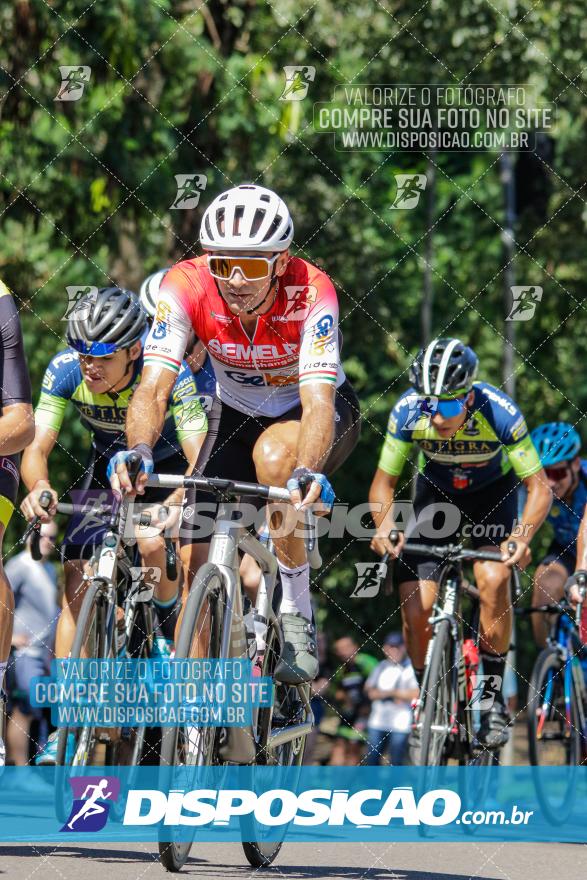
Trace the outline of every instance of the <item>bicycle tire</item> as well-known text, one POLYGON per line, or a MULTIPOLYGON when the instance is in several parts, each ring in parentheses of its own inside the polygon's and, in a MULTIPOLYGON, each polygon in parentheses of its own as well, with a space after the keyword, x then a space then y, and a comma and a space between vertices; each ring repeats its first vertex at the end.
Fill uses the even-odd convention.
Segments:
POLYGON ((422 719, 420 761, 422 766, 441 766, 446 764, 446 741, 449 735, 448 729, 443 734, 442 727, 448 728, 451 708, 450 704, 451 642, 450 622, 442 619, 437 626, 429 666, 423 682, 422 691, 424 695, 420 712, 422 719))
MULTIPOLYGON (((197 623, 207 601, 210 609, 210 642, 207 656, 213 658, 220 655, 224 606, 222 599, 224 593, 223 578, 219 569, 215 564, 207 563, 196 573, 188 598, 177 641, 175 659, 188 659, 196 632, 197 623)), ((176 841, 169 839, 170 831, 166 829, 162 832, 167 836, 158 842, 161 864, 170 872, 178 872, 186 864, 194 839, 187 841, 176 841)), ((190 766, 177 764, 178 742, 183 734, 183 748, 186 742, 186 733, 180 727, 166 727, 162 734, 160 766, 166 768, 176 766, 190 766)), ((203 728, 205 740, 198 742, 200 749, 203 745, 206 754, 193 766, 209 766, 215 762, 215 747, 217 739, 217 727, 203 728)))
POLYGON ((565 699, 564 664, 556 648, 546 648, 539 654, 533 669, 528 692, 528 728, 530 764, 535 768, 547 766, 539 744, 549 740, 541 738, 546 723, 552 723, 556 733, 549 735, 550 741, 561 739, 566 757, 565 763, 558 762, 557 766, 561 767, 566 765, 569 769, 568 782, 561 798, 557 800, 552 786, 535 769, 534 778, 538 798, 544 814, 553 824, 562 825, 567 821, 576 797, 576 774, 573 769, 581 763, 582 737, 578 699, 573 676, 571 676, 570 711, 570 729, 567 737, 565 733, 567 721, 564 709, 565 699), (550 701, 547 706, 547 695, 550 701))
MULTIPOLYGON (((67 776, 66 772, 59 772, 59 768, 78 766, 82 767, 87 766, 91 756, 92 732, 94 728, 89 726, 78 728, 61 727, 58 734, 56 756, 55 807, 58 818, 64 823, 69 813, 70 792, 66 789, 67 776), (70 731, 75 735, 76 741, 75 751, 71 761, 66 763, 67 753, 67 744, 70 731)), ((88 586, 79 614, 73 644, 69 657, 74 660, 82 658, 82 652, 90 635, 90 631, 99 610, 96 599, 101 587, 98 581, 92 580, 88 586)), ((106 633, 99 633, 99 640, 102 644, 98 646, 98 650, 90 654, 86 652, 86 656, 101 656, 104 651, 106 633)))
MULTIPOLYGON (((279 767, 300 767, 303 761, 306 744, 306 736, 299 737, 274 749, 268 748, 268 741, 272 726, 272 721, 276 708, 282 717, 295 717, 296 705, 299 701, 297 687, 274 682, 274 699, 272 707, 260 708, 257 723, 257 764, 279 767)), ((283 838, 279 840, 263 841, 253 816, 248 815, 241 818, 242 833, 250 838, 242 841, 243 850, 250 865, 256 868, 268 868, 277 856, 284 842, 283 838)), ((266 646, 261 675, 273 678, 274 670, 279 659, 280 647, 279 637, 275 629, 276 623, 271 623, 267 632, 266 646)), ((285 838, 286 827, 283 832, 285 838)))

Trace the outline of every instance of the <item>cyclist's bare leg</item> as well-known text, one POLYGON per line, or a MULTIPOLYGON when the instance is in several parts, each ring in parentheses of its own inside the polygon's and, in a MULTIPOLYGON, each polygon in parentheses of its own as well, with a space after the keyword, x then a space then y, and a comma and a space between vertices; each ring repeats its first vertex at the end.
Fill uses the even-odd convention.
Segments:
POLYGON ((432 633, 431 627, 428 622, 437 592, 438 586, 436 582, 428 580, 420 581, 407 581, 401 584, 399 588, 403 622, 403 633, 408 653, 414 668, 420 670, 424 668, 427 647, 432 633))
POLYGON ((164 536, 160 533, 154 536, 137 538, 142 564, 145 568, 153 568, 161 572, 160 580, 156 582, 155 591, 155 598, 162 602, 167 602, 177 595, 179 583, 179 578, 172 580, 168 578, 166 573, 165 550, 165 543, 164 536))
POLYGON ((83 581, 83 574, 86 563, 82 560, 64 562, 65 586, 62 602, 62 608, 56 628, 56 642, 55 653, 57 657, 67 657, 72 647, 78 618, 86 587, 83 581))
MULTIPOLYGON (((504 564, 485 561, 474 562, 474 572, 476 584, 480 595, 480 649, 490 654, 505 654, 509 650, 512 630, 512 609, 510 596, 509 583, 511 571, 504 564)), ((488 545, 477 549, 482 551, 495 552, 495 546, 488 545)))
MULTIPOLYGON (((260 483, 284 487, 296 465, 298 440, 300 429, 300 421, 288 421, 273 424, 262 433, 255 444, 253 455, 257 476, 260 483)), ((303 536, 294 535, 300 516, 291 505, 269 505, 269 523, 276 554, 281 563, 289 568, 299 567, 306 562, 306 554, 303 536)))
MULTIPOLYGON (((175 629, 175 640, 177 645, 178 638, 189 593, 198 569, 208 560, 209 544, 201 544, 195 543, 181 547, 180 556, 183 572, 183 581, 182 602, 175 629)), ((204 614, 196 629, 199 634, 197 651, 192 656, 206 656, 209 636, 209 628, 204 614)))
MULTIPOLYGON (((563 596, 565 583, 568 577, 567 569, 560 563, 552 562, 547 565, 539 565, 536 570, 534 580, 532 604, 534 606, 559 602, 563 596)), ((551 615, 535 613, 531 617, 534 636, 536 643, 539 647, 545 647, 551 615)))

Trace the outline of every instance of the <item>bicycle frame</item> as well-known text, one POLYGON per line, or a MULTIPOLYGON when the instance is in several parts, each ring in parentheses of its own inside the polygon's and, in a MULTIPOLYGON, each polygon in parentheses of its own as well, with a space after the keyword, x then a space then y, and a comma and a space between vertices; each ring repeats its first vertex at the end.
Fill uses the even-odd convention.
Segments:
POLYGON ((460 586, 464 581, 461 562, 447 562, 441 571, 438 583, 438 592, 434 607, 435 613, 428 620, 433 629, 433 633, 428 644, 425 665, 429 666, 433 647, 435 629, 442 620, 448 620, 450 624, 453 653, 450 674, 450 691, 453 698, 451 706, 447 733, 458 735, 459 741, 465 747, 474 740, 472 712, 461 713, 459 709, 467 703, 467 684, 464 657, 462 649, 463 639, 463 629, 462 616, 460 612, 462 592, 460 586))
MULTIPOLYGON (((239 566, 239 551, 249 554, 260 566, 262 575, 255 605, 256 613, 267 621, 267 629, 273 625, 283 649, 283 636, 272 605, 278 567, 274 553, 243 526, 238 515, 240 501, 236 504, 221 499, 208 554, 208 563, 216 567, 222 580, 224 592, 224 603, 220 659, 244 658, 248 657, 239 566)), ((255 737, 259 708, 253 712, 253 724, 248 727, 228 727, 226 740, 219 750, 223 760, 238 763, 250 763, 256 758, 255 737)), ((234 496, 256 494, 251 491, 252 484, 240 484, 227 481, 159 474, 150 476, 147 485, 174 488, 181 486, 224 489, 234 496)), ((308 720, 270 731, 267 748, 276 748, 311 732, 314 720, 310 705, 307 685, 296 686, 308 720)), ((273 502, 290 503, 289 491, 272 487, 259 487, 267 490, 262 496, 273 502)))
MULTIPOLYGON (((578 656, 585 649, 579 639, 575 623, 566 610, 558 609, 558 618, 552 622, 551 629, 547 639, 548 646, 556 650, 564 667, 565 732, 565 737, 570 738, 572 725, 571 708, 571 681, 573 680, 576 691, 581 697, 578 701, 578 710, 580 721, 580 730, 585 730, 586 717, 584 708, 586 695, 585 681, 582 668, 578 656), (565 617, 569 623, 563 623, 565 617)), ((538 724, 537 735, 541 735, 546 719, 547 714, 546 710, 552 693, 553 683, 551 679, 545 692, 542 715, 538 724)))

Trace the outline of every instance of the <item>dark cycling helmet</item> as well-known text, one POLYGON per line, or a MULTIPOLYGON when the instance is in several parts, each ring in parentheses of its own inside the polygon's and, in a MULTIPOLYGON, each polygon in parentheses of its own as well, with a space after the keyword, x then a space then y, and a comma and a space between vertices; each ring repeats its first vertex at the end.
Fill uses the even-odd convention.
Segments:
POLYGON ((77 302, 68 319, 67 340, 70 346, 81 353, 98 357, 110 354, 118 350, 128 348, 140 339, 147 327, 147 317, 136 295, 131 291, 117 287, 109 287, 96 290, 84 296, 77 302))
POLYGON ((421 349, 410 368, 409 375, 410 381, 418 393, 428 395, 456 395, 460 392, 465 393, 470 390, 476 375, 478 366, 478 359, 473 350, 458 339, 452 338, 436 338, 425 349, 421 349))
POLYGON ((542 464, 546 467, 552 466, 560 462, 574 459, 579 452, 582 444, 580 436, 574 427, 570 424, 562 422, 553 422, 540 425, 532 431, 530 437, 539 455, 542 464))

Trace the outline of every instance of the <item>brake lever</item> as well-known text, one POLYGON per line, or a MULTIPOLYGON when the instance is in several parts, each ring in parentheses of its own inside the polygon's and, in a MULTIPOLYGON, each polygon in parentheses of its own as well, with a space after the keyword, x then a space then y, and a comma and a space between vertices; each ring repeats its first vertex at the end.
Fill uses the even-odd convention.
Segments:
MULTIPOLYGON (((40 517, 37 516, 31 523, 23 536, 23 543, 27 541, 30 536, 31 540, 30 550, 32 558, 36 561, 42 561, 42 555, 40 549, 40 517)), ((42 508, 47 510, 51 503, 52 496, 48 490, 44 490, 39 497, 39 503, 42 508)))

